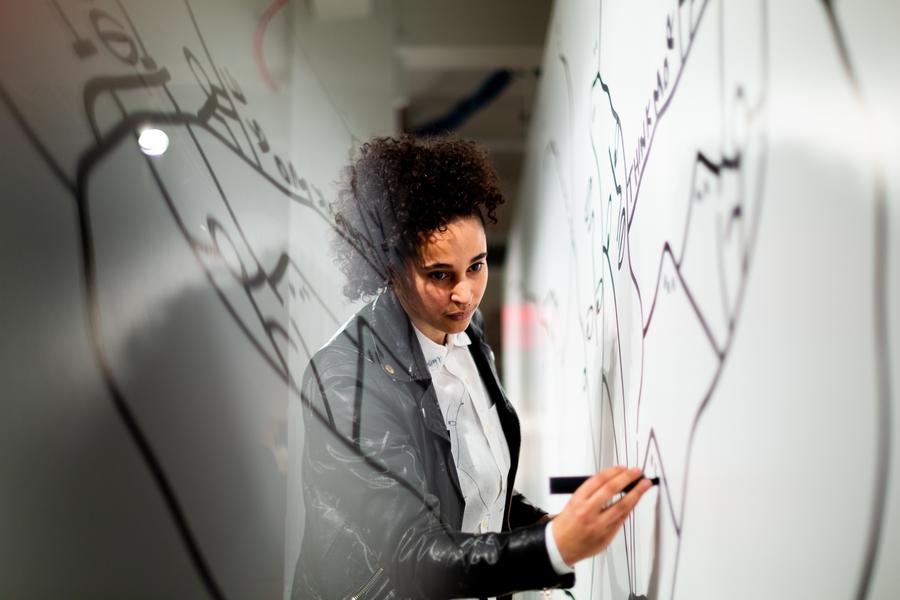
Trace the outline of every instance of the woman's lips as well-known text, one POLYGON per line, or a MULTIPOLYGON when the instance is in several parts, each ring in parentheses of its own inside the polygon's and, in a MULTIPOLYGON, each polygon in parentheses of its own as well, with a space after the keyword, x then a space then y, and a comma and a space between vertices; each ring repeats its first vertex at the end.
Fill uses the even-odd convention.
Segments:
POLYGON ((471 314, 471 311, 461 311, 463 312, 452 313, 447 315, 451 320, 458 321, 463 321, 469 318, 471 314))

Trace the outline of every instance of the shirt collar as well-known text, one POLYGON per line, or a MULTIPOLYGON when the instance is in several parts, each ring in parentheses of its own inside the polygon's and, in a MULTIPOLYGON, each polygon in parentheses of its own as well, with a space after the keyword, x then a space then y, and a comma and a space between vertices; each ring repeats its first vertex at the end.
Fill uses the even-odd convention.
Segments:
POLYGON ((468 345, 472 342, 465 331, 453 334, 447 334, 447 339, 444 345, 438 344, 428 337, 413 325, 413 329, 419 341, 429 373, 434 373, 442 367, 450 350, 455 347, 463 347, 468 345))

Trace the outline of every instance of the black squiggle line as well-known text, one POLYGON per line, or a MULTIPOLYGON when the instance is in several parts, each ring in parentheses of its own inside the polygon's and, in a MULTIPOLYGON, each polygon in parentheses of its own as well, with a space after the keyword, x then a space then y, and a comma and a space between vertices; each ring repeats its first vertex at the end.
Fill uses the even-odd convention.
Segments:
POLYGON ((247 156, 240 152, 220 133, 197 115, 189 113, 144 110, 131 113, 124 119, 101 136, 94 147, 90 148, 87 153, 100 152, 99 148, 116 143, 119 139, 130 134, 134 129, 147 122, 174 125, 193 125, 201 128, 233 151, 236 156, 283 195, 300 205, 309 208, 329 226, 334 234, 342 237, 359 252, 361 257, 368 262, 373 269, 378 269, 363 248, 349 233, 344 231, 329 219, 315 204, 312 199, 296 193, 279 182, 270 174, 249 160, 247 156))
MULTIPOLYGON (((691 32, 689 43, 683 55, 680 67, 671 86, 670 91, 662 106, 656 110, 656 118, 644 153, 635 187, 634 193, 631 199, 631 209, 628 220, 629 231, 635 213, 642 182, 660 120, 665 115, 678 87, 685 69, 690 53, 693 48, 694 34, 699 26, 708 5, 708 0, 703 0, 694 28, 691 32)), ((679 10, 679 20, 682 15, 679 10)))
MULTIPOLYGON (((261 176, 286 197, 310 209, 328 223, 335 233, 345 238, 352 246, 357 247, 353 240, 347 238, 347 234, 325 217, 317 208, 310 199, 295 193, 278 182, 266 172, 250 161, 242 152, 238 152, 223 135, 214 129, 205 121, 198 116, 190 113, 157 111, 137 111, 130 114, 99 137, 96 145, 88 149, 82 157, 83 162, 97 161, 123 139, 132 133, 140 125, 149 122, 188 126, 196 125, 233 150, 236 156, 245 162, 247 166, 261 176)), ((224 294, 211 278, 211 273, 206 274, 217 291, 218 295, 242 330, 256 347, 258 351, 276 372, 286 378, 285 373, 276 365, 250 332, 224 294)), ((163 191, 174 218, 193 247, 193 238, 180 218, 171 198, 163 191)), ((367 256, 361 252, 364 260, 372 260, 367 256)), ((162 192, 162 184, 160 180, 159 185, 162 192)))
POLYGON ((839 24, 835 10, 833 0, 821 0, 838 52, 843 68, 859 100, 863 100, 858 76, 852 64, 845 38, 839 24))
MULTIPOLYGON (((626 202, 630 202, 630 214, 628 214, 624 243, 628 260, 628 269, 637 298, 640 313, 643 321, 644 309, 643 297, 634 269, 631 253, 631 246, 630 233, 638 202, 642 182, 652 149, 653 142, 661 119, 666 113, 675 94, 687 64, 687 60, 693 47, 695 33, 698 28, 708 5, 708 0, 704 0, 699 13, 695 22, 691 14, 691 29, 689 42, 682 55, 678 72, 661 107, 655 107, 656 116, 653 122, 653 128, 650 134, 646 149, 643 153, 641 165, 633 165, 632 169, 639 167, 640 171, 633 194, 626 194, 626 202)), ((639 378, 636 409, 639 414, 643 388, 644 361, 646 330, 645 326, 641 340, 641 370, 639 378)), ((699 310, 692 297, 689 297, 690 302, 699 316, 699 310)), ((707 325, 703 320, 704 327, 715 347, 715 344, 707 325)), ((623 140, 623 161, 627 158, 623 140)), ((626 181, 626 188, 630 189, 630 177, 626 181)), ((680 9, 678 13, 679 23, 682 15, 680 9)), ((681 278, 680 269, 675 268, 681 278)))
POLYGON ((0 98, 6 106, 13 118, 17 123, 24 134, 56 178, 70 193, 75 194, 75 184, 70 180, 63 170, 55 160, 49 150, 41 141, 34 130, 30 126, 28 122, 18 108, 15 103, 2 84, 0 82, 0 98))
POLYGON ((162 86, 172 78, 166 68, 162 68, 152 73, 146 74, 136 74, 94 77, 85 84, 82 95, 83 107, 95 139, 99 140, 103 135, 97 122, 95 104, 101 93, 109 92, 114 95, 115 91, 122 90, 145 89, 162 86))
POLYGON ((684 233, 682 238, 683 242, 677 261, 678 264, 682 264, 684 260, 690 228, 692 221, 693 208, 696 198, 698 175, 698 167, 702 166, 708 171, 718 178, 723 170, 736 170, 740 169, 741 163, 741 154, 739 153, 733 158, 723 156, 720 163, 716 163, 701 152, 697 152, 693 167, 693 170, 691 178, 692 186, 685 223, 684 233))
MULTIPOLYGON (((756 219, 752 224, 753 231, 750 237, 751 238, 743 250, 743 258, 741 267, 744 280, 741 284, 735 309, 735 318, 732 318, 729 323, 729 336, 725 347, 721 352, 721 358, 719 368, 717 369, 716 376, 712 383, 708 392, 700 406, 691 430, 691 441, 692 443, 696 429, 696 424, 710 399, 712 391, 715 387, 724 363, 724 359, 727 354, 728 347, 733 338, 734 324, 736 316, 739 313, 743 298, 743 292, 746 287, 746 279, 749 268, 749 256, 757 236, 758 228, 758 213, 756 219)), ((660 115, 665 113, 671 101, 674 97, 676 87, 685 69, 685 63, 690 50, 693 47, 694 33, 698 27, 706 7, 705 1, 697 17, 696 21, 693 25, 687 51, 682 54, 682 62, 674 84, 671 88, 669 93, 661 109, 657 111, 657 116, 651 136, 650 143, 645 151, 643 164, 646 165, 651 150, 653 138, 655 136, 660 115)), ((635 166, 628 167, 626 163, 626 183, 628 188, 627 193, 632 203, 632 212, 628 221, 628 231, 625 236, 627 239, 623 239, 621 243, 627 243, 629 252, 629 269, 631 272, 632 282, 636 287, 637 283, 631 266, 630 247, 630 236, 628 236, 636 207, 640 189, 640 183, 642 180, 643 172, 642 170, 633 196, 631 193, 631 174, 633 173, 635 166)), ((624 137, 621 130, 621 123, 617 113, 612 103, 612 95, 609 89, 598 72, 591 87, 593 88, 599 80, 603 92, 607 94, 610 110, 616 124, 616 133, 623 138, 623 153, 624 151, 624 137)), ((764 58, 764 78, 768 81, 768 49, 766 45, 768 42, 768 35, 767 24, 764 19, 763 32, 765 53, 764 58)), ((678 566, 678 558, 680 554, 681 539, 680 528, 676 529, 678 536, 678 548, 676 552, 676 562, 673 574, 673 595, 678 566)), ((738 164, 731 164, 731 159, 725 158, 722 165, 712 165, 710 160, 705 162, 707 167, 715 166, 717 168, 739 168, 738 164)), ((676 261, 675 257, 670 248, 664 248, 660 264, 660 271, 662 266, 662 260, 668 252, 672 261, 676 266, 676 271, 680 278, 680 273, 677 267, 680 263, 680 260, 676 261)), ((701 321, 705 322, 702 315, 693 300, 688 298, 701 321)), ((688 452, 686 457, 685 470, 690 463, 690 453, 691 445, 689 444, 688 452)), ((764 164, 758 170, 758 177, 764 177, 764 164)), ((615 291, 614 280, 611 280, 613 284, 612 291, 614 303, 617 297, 615 291)), ((706 326, 708 336, 715 349, 715 342, 706 326)), ((687 475, 685 478, 683 496, 686 496, 687 484, 687 475)), ((659 278, 658 276, 656 290, 654 296, 654 305, 659 286, 659 278)), ((638 291, 638 299, 641 304, 641 310, 643 315, 643 306, 639 290, 638 291)), ((758 200, 754 209, 757 214, 761 203, 758 200)), ((764 3, 762 9, 764 16, 767 15, 767 9, 764 3)), ((757 195, 761 195, 762 186, 757 186, 757 195)), ((604 252, 607 256, 607 262, 609 263, 608 249, 604 248, 604 252)), ((641 396, 639 394, 638 401, 638 412, 639 414, 641 396)), ((683 520, 684 501, 682 504, 682 513, 681 520, 683 520)), ((673 523, 679 523, 680 521, 674 518, 673 512, 673 523)), ((681 40, 681 27, 679 27, 679 40, 681 40)), ((755 112, 761 109, 761 105, 752 111, 755 112)), ((617 188, 617 194, 621 194, 621 190, 617 188)), ((613 168, 613 177, 615 180, 615 173, 613 168)), ((641 375, 641 380, 643 380, 643 369, 641 375)), ((612 270, 612 266, 610 262, 610 271, 612 270)), ((653 311, 651 307, 651 318, 653 311)), ((685 46, 682 42, 681 47, 685 46)), ((698 161, 702 162, 702 158, 698 161)), ((644 332, 646 335, 646 327, 644 332)))
MULTIPOLYGON (((231 96, 230 91, 222 79, 220 71, 214 60, 199 26, 189 0, 183 0, 197 35, 200 41, 206 55, 219 83, 221 89, 225 91, 226 96, 231 104, 231 109, 234 114, 238 115, 237 109, 231 96)), ((256 153, 252 139, 250 137, 242 120, 237 118, 238 122, 254 156, 258 165, 262 163, 256 153)))
MULTIPOLYGON (((251 276, 245 273, 238 279, 246 294, 248 299, 265 331, 271 348, 277 356, 280 369, 276 369, 279 375, 289 379, 291 375, 287 361, 280 351, 274 337, 274 330, 267 323, 252 290, 259 287, 264 283, 268 283, 270 288, 278 299, 279 303, 284 307, 284 302, 273 280, 274 276, 266 273, 263 265, 253 249, 221 184, 201 144, 190 125, 185 126, 221 199, 251 258, 257 271, 251 276)), ((177 111, 181 111, 167 86, 163 87, 177 111)), ((180 218, 174 214, 178 211, 171 202, 168 206, 174 217, 180 222, 180 218)), ((184 236, 189 236, 186 228, 182 227, 184 236)), ((279 269, 277 264, 273 273, 278 273, 279 269)), ((226 297, 222 290, 222 298, 226 297)), ((244 269, 242 262, 242 272, 244 269)))
POLYGON ((134 36, 137 41, 143 56, 141 56, 141 62, 144 67, 148 69, 156 68, 156 63, 149 55, 141 37, 129 14, 120 0, 115 0, 115 2, 124 16, 134 36))
POLYGON ((183 544, 187 550, 191 560, 209 594, 217 600, 225 597, 204 557, 181 504, 153 448, 127 403, 117 382, 102 339, 100 310, 98 300, 96 263, 87 191, 89 180, 94 168, 113 147, 113 144, 97 146, 85 153, 79 161, 76 180, 76 200, 79 224, 78 231, 84 280, 84 289, 92 348, 105 385, 117 412, 150 472, 172 518, 183 544))
POLYGON ((295 261, 291 260, 290 261, 289 265, 303 281, 305 286, 313 295, 334 323, 339 325, 340 321, 338 318, 328 305, 311 284, 305 275, 301 270, 295 261))
MULTIPOLYGON (((80 239, 88 244, 82 247, 91 322, 92 341, 104 379, 117 411, 136 444, 158 487, 163 495, 164 501, 195 567, 208 590, 214 598, 222 598, 223 594, 203 556, 172 485, 169 481, 157 456, 132 412, 116 382, 114 373, 105 354, 99 328, 99 306, 97 302, 96 280, 89 211, 86 193, 87 181, 95 166, 127 136, 128 128, 122 136, 112 135, 103 140, 108 144, 101 152, 90 154, 93 162, 79 161, 79 183, 77 197, 82 228, 80 239)), ((286 361, 279 350, 274 338, 275 333, 280 333, 291 343, 286 331, 276 323, 264 320, 252 297, 251 302, 281 363, 283 371, 273 364, 273 368, 286 383, 293 385, 286 361)), ((199 248, 194 244, 158 173, 149 157, 145 157, 149 169, 166 202, 172 216, 199 262, 199 248)), ((245 334, 267 361, 272 361, 243 323, 236 311, 213 280, 211 272, 204 268, 207 276, 235 321, 240 325, 245 334)), ((125 110, 117 95, 112 94, 121 112, 125 110)))
MULTIPOLYGON (((259 342, 228 299, 224 291, 216 284, 211 271, 200 260, 197 244, 180 215, 159 174, 148 156, 147 165, 168 208, 172 217, 205 273, 208 280, 215 290, 219 298, 241 330, 263 358, 282 380, 288 380, 290 375, 286 363, 282 358, 280 365, 275 362, 265 348, 259 342)), ((93 147, 86 155, 94 155, 97 163, 135 129, 134 122, 142 122, 140 118, 141 113, 133 113, 125 118, 101 139, 97 146, 93 147)), ((266 330, 265 321, 254 299, 244 285, 246 291, 271 344, 277 354, 278 350, 270 331, 266 330)), ((189 117, 182 112, 175 116, 189 117)), ((124 111, 124 107, 119 104, 120 109, 124 111)), ((117 95, 112 96, 118 101, 117 95)), ((184 122, 190 122, 190 117, 184 122)), ((252 163, 248 163, 252 169, 252 163)))
MULTIPOLYGON (((185 126, 195 145, 231 217, 252 257, 256 264, 257 272, 253 277, 245 281, 241 279, 241 284, 255 287, 263 281, 268 282, 272 290, 283 305, 283 300, 272 280, 280 280, 284 270, 286 261, 304 281, 321 306, 327 313, 335 324, 339 324, 339 320, 331 309, 309 282, 297 264, 286 253, 282 253, 273 272, 267 274, 248 240, 226 195, 224 190, 220 184, 199 140, 190 125, 185 126)), ((249 167, 261 174, 265 172, 247 160, 244 154, 231 147, 222 136, 218 140, 233 150, 238 157, 244 158, 249 167)), ((313 208, 316 213, 340 235, 341 233, 332 222, 314 207, 311 199, 305 199, 309 208, 313 208)), ((162 86, 179 115, 181 110, 168 87, 162 86)), ((284 193, 286 188, 281 188, 276 184, 280 192, 284 193)), ((208 127, 204 127, 204 131, 215 132, 208 127)), ((275 184, 274 180, 270 181, 275 184)))
POLYGON ((694 167, 693 185, 691 190, 688 211, 680 257, 676 258, 669 243, 665 242, 661 254, 655 287, 649 311, 643 327, 643 337, 647 336, 655 310, 659 295, 663 261, 666 255, 670 257, 676 274, 686 296, 713 350, 721 361, 723 357, 723 351, 718 344, 708 322, 697 304, 681 271, 687 244, 688 235, 695 196, 697 166, 702 164, 708 170, 718 176, 722 169, 740 169, 740 155, 733 159, 723 158, 721 164, 714 163, 702 154, 698 152, 694 167))
POLYGON ((71 34, 74 40, 72 44, 72 47, 78 57, 82 59, 97 53, 97 49, 96 44, 90 39, 80 37, 77 31, 68 17, 59 4, 58 0, 50 0, 50 2, 56 9, 63 23, 71 34))
MULTIPOLYGON (((872 324, 875 341, 875 376, 878 394, 876 424, 877 445, 872 504, 867 543, 855 598, 862 600, 868 597, 880 546, 887 502, 892 446, 892 405, 890 343, 889 337, 888 264, 888 203, 883 158, 875 151, 874 156, 875 175, 873 256, 874 260, 874 301, 872 324)), ((852 62, 844 35, 839 24, 832 0, 821 0, 829 23, 842 64, 858 104, 867 117, 867 127, 870 139, 876 137, 870 121, 871 115, 858 76, 852 62)))
MULTIPOLYGON (((741 268, 743 277, 737 293, 737 298, 731 318, 731 323, 736 323, 742 310, 749 274, 750 256, 755 248, 758 237, 763 194, 762 182, 766 176, 766 160, 760 160, 757 171, 756 198, 754 204, 755 213, 751 223, 751 231, 744 249, 741 268)), ((735 328, 732 324, 723 351, 722 359, 713 379, 696 412, 689 433, 688 446, 685 458, 680 521, 683 526, 690 472, 689 466, 691 461, 693 446, 699 424, 710 402, 728 357, 731 344, 734 339, 735 328)), ((763 89, 768 91, 770 59, 768 51, 769 36, 768 23, 768 0, 764 0, 761 4, 763 30, 761 35, 764 55, 762 60, 763 70, 763 89)), ((676 556, 673 572, 672 594, 674 598, 679 565, 682 538, 679 534, 677 543, 676 556)), ((766 96, 765 93, 753 111, 755 117, 763 113, 766 96)), ((760 129, 765 136, 765 126, 760 129)), ((767 139, 763 139, 763 147, 767 143, 767 139)))
POLYGON ((642 466, 642 470, 646 470, 647 464, 652 446, 655 450, 658 461, 658 465, 660 481, 660 490, 665 490, 669 512, 676 530, 676 534, 680 536, 681 532, 681 526, 680 522, 676 517, 675 509, 667 482, 668 480, 666 475, 661 452, 660 451, 659 444, 655 433, 655 429, 651 427, 648 437, 644 452, 644 460, 642 466))
POLYGON ((616 429, 613 406, 612 405, 612 395, 606 375, 602 374, 602 385, 606 393, 607 400, 609 411, 613 437, 613 447, 615 458, 615 463, 620 465, 620 461, 617 442, 617 438, 615 434, 616 429))

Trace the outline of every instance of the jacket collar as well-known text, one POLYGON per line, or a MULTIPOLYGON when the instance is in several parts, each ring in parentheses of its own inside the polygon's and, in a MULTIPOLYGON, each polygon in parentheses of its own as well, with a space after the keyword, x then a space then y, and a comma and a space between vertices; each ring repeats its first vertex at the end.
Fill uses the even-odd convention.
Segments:
POLYGON ((369 334, 374 338, 372 346, 376 349, 373 359, 381 364, 386 373, 394 379, 402 381, 415 380, 419 381, 430 380, 430 374, 427 368, 425 359, 411 323, 392 288, 388 287, 377 296, 359 315, 368 323, 369 334))
MULTIPOLYGON (((388 287, 357 314, 364 322, 361 332, 370 337, 369 348, 373 349, 370 359, 381 365, 382 369, 393 379, 399 381, 417 381, 424 386, 430 383, 431 377, 423 351, 412 324, 392 288, 388 287)), ((481 314, 477 310, 464 334, 457 334, 455 342, 459 344, 470 344, 487 357, 490 351, 483 339, 483 327, 481 314)))

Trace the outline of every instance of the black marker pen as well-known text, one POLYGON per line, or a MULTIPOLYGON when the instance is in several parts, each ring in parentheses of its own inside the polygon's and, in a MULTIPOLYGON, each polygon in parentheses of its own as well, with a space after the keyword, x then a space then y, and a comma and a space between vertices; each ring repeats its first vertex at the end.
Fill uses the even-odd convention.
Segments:
MULTIPOLYGON (((550 477, 550 494, 571 494, 590 477, 588 476, 571 476, 567 477, 550 477)), ((659 477, 647 478, 641 477, 630 483, 622 489, 620 493, 624 494, 630 491, 640 482, 645 479, 649 479, 652 485, 658 485, 660 481, 659 477)))

